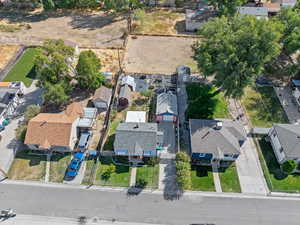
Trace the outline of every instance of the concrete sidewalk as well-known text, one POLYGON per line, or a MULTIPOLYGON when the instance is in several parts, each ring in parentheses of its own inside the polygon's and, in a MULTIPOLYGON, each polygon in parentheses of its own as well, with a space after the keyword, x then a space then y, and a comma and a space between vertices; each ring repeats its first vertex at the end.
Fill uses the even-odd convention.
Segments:
MULTIPOLYGON (((95 217, 91 218, 87 218, 83 216, 76 218, 78 219, 73 218, 57 217, 35 216, 37 215, 18 215, 17 213, 17 216, 13 218, 10 218, 6 220, 1 220, 0 218, 0 223, 4 225, 151 225, 147 223, 120 222, 118 221, 111 221, 103 220, 100 218, 95 217)), ((153 225, 160 225, 158 224, 150 224, 153 225)))

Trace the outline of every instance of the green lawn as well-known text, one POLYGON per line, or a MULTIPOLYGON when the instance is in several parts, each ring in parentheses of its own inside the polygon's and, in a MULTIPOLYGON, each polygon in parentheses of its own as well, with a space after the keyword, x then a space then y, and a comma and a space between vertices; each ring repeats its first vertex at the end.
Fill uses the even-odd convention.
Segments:
POLYGON ((46 156, 44 155, 34 155, 29 152, 29 151, 25 150, 24 151, 20 151, 17 153, 8 173, 8 175, 9 179, 20 180, 29 180, 40 181, 44 181, 45 177, 46 161, 46 156))
POLYGON ((50 165, 50 181, 53 182, 62 182, 64 178, 66 170, 71 160, 71 154, 69 153, 65 153, 67 154, 60 154, 52 155, 50 165))
POLYGON ((275 92, 272 87, 258 87, 254 89, 249 87, 245 90, 245 94, 243 98, 242 97, 242 102, 246 109, 251 122, 252 126, 257 127, 272 127, 273 123, 284 123, 288 122, 284 111, 279 101, 275 92))
POLYGON ((34 48, 28 48, 23 55, 17 62, 9 72, 4 79, 4 81, 21 81, 26 85, 24 86, 29 87, 35 77, 34 66, 34 60, 36 53, 37 55, 38 50, 34 48))
POLYGON ((259 156, 265 177, 270 190, 273 191, 300 191, 300 176, 295 174, 291 175, 288 175, 282 172, 274 154, 273 150, 270 144, 270 143, 267 142, 262 138, 258 139, 255 139, 256 143, 260 149, 259 152, 259 156))
POLYGON ((213 179, 213 175, 210 168, 198 166, 192 166, 191 176, 192 186, 192 190, 199 191, 215 191, 215 188, 213 179))
POLYGON ((219 174, 222 190, 224 192, 239 192, 240 194, 241 190, 239 180, 236 168, 234 164, 232 166, 228 168, 223 172, 219 172, 219 174))
POLYGON ((120 165, 116 165, 116 170, 111 176, 108 180, 104 179, 103 180, 102 174, 108 166, 112 163, 113 163, 110 157, 101 157, 99 165, 97 169, 96 178, 96 184, 101 185, 114 186, 118 186, 125 187, 129 186, 130 174, 131 168, 127 166, 120 165))
POLYGON ((225 118, 231 118, 228 108, 228 103, 225 98, 223 92, 218 92, 215 88, 205 84, 199 84, 194 83, 186 85, 186 87, 188 98, 188 108, 186 112, 188 118, 195 119, 204 119, 225 118))
POLYGON ((147 165, 140 167, 137 168, 137 171, 136 180, 141 179, 145 180, 147 183, 146 188, 158 188, 159 165, 157 163, 155 166, 151 166, 147 165))

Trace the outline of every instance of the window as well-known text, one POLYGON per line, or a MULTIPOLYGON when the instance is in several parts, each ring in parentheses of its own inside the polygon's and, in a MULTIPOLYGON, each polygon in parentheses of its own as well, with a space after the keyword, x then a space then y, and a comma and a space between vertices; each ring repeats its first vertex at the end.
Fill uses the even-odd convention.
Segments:
POLYGON ((199 153, 199 157, 205 157, 206 154, 204 153, 199 153))

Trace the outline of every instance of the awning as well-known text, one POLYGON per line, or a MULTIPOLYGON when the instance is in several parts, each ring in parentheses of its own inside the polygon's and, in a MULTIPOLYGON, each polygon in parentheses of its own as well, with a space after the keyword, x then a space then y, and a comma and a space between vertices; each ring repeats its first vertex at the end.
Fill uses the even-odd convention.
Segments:
POLYGON ((155 156, 156 156, 156 155, 155 151, 151 150, 144 150, 143 155, 144 156, 148 157, 155 156))
POLYGON ((128 154, 128 150, 122 149, 118 150, 115 150, 115 154, 121 156, 127 156, 128 154))

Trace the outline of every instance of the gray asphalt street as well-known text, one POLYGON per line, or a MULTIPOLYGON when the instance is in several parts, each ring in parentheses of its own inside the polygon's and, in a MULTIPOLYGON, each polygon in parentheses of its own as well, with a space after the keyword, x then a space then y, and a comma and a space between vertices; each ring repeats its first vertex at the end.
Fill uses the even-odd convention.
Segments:
POLYGON ((65 217, 78 218, 84 216, 88 218, 95 217, 108 220, 116 219, 118 221, 184 225, 185 224, 241 225, 299 225, 300 217, 299 211, 300 205, 300 201, 295 200, 267 199, 234 198, 194 196, 185 196, 179 200, 164 200, 162 195, 147 193, 132 197, 128 197, 125 192, 114 192, 98 190, 89 190, 34 186, 24 185, 6 184, 2 183, 0 186, 0 208, 14 208, 19 214, 28 214, 46 216, 65 217))

